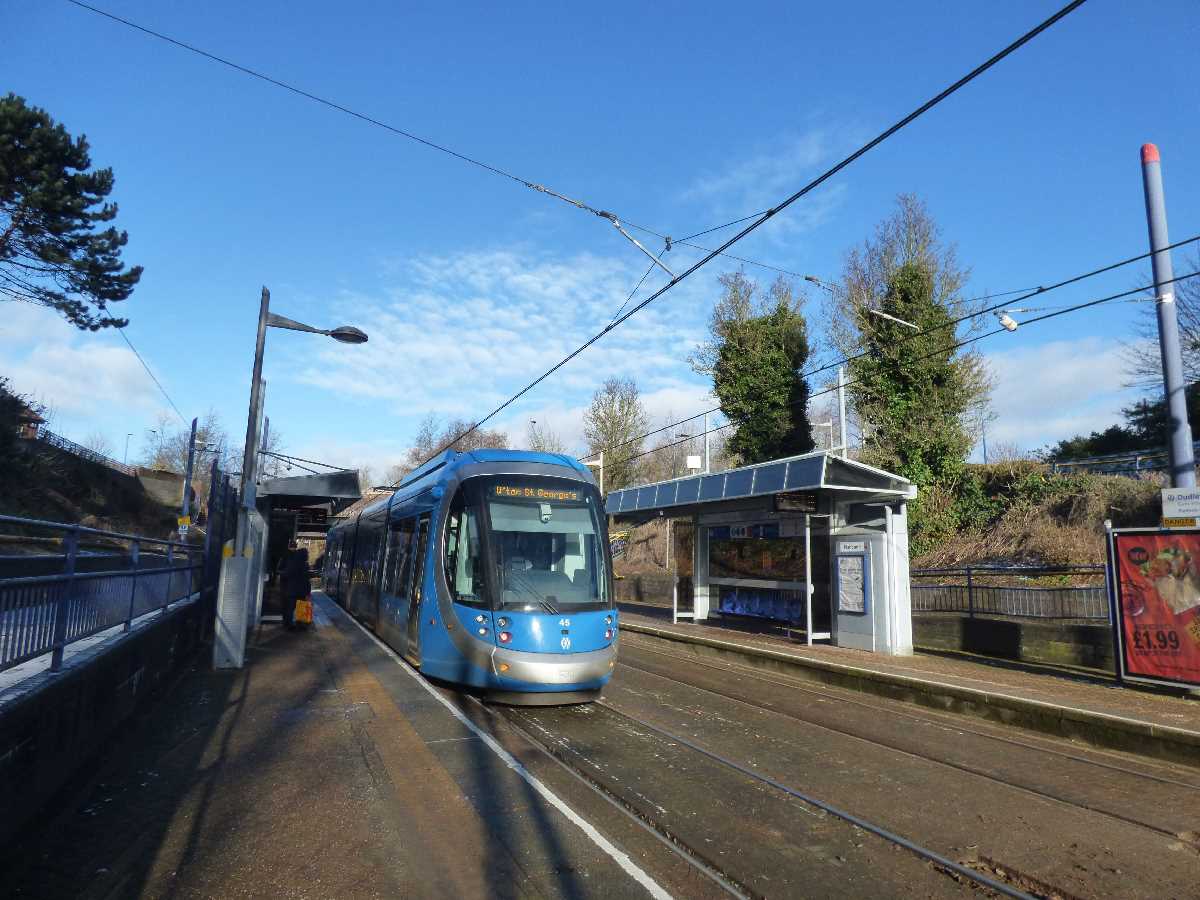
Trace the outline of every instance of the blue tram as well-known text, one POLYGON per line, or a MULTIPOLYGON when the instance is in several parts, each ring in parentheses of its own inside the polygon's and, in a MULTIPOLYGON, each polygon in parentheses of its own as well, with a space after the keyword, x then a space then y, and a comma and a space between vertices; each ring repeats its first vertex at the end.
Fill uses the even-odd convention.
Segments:
POLYGON ((589 470, 573 459, 557 454, 487 449, 461 453, 449 450, 408 475, 391 496, 374 503, 328 532, 323 578, 326 593, 429 677, 485 690, 488 698, 500 702, 550 705, 594 700, 613 672, 617 653, 618 614, 613 601, 612 572, 603 502, 589 470))

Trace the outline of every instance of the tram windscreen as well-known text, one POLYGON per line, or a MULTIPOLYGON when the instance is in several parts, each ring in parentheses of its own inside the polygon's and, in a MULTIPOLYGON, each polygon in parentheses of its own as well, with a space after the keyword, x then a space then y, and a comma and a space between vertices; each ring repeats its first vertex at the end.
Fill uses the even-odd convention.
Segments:
POLYGON ((446 566, 459 601, 487 605, 499 610, 559 613, 604 608, 611 605, 605 540, 599 511, 600 495, 589 485, 545 479, 487 479, 468 492, 466 507, 458 518, 458 534, 448 536, 447 547, 460 546, 474 557, 481 549, 489 556, 495 579, 491 586, 492 604, 482 604, 480 579, 469 576, 480 567, 456 560, 446 566), (489 532, 479 548, 477 517, 470 509, 472 499, 485 508, 489 532))

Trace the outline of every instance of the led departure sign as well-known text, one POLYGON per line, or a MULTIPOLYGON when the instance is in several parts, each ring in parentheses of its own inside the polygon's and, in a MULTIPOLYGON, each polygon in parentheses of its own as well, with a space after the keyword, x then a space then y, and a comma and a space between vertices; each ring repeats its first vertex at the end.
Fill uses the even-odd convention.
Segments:
POLYGON ((492 494, 497 497, 516 499, 534 500, 542 502, 553 501, 579 501, 583 498, 579 491, 542 487, 507 485, 494 485, 492 494))

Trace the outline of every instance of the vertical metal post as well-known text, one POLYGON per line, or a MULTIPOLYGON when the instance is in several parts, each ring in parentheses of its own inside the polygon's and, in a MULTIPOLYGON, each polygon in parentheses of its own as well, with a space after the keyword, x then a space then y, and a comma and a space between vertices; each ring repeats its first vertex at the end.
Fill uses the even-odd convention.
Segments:
POLYGON ((130 631, 135 608, 138 580, 138 571, 140 567, 140 541, 134 540, 131 547, 131 588, 128 612, 123 629, 124 633, 130 631))
POLYGON ((248 518, 245 511, 255 506, 255 464, 257 456, 257 432, 261 403, 261 387, 264 349, 270 298, 269 290, 264 286, 261 295, 255 353, 252 369, 252 380, 241 477, 242 487, 236 548, 237 555, 243 555, 248 535, 248 518))
POLYGON ((704 453, 704 474, 710 474, 710 439, 708 423, 708 413, 706 412, 703 418, 703 427, 704 443, 703 447, 704 453))
POLYGON ((840 437, 841 449, 843 459, 848 458, 848 433, 846 417, 845 390, 846 383, 844 366, 839 366, 837 370, 837 377, 840 437))
POLYGON ((968 599, 968 608, 969 618, 974 618, 973 580, 972 573, 972 569, 968 566, 966 570, 968 599))
POLYGON ((811 557, 811 519, 809 514, 805 514, 805 567, 806 599, 806 644, 811 647, 813 643, 812 604, 813 591, 811 557))
POLYGON ((161 611, 164 615, 171 600, 171 590, 173 586, 174 574, 173 556, 174 544, 167 543, 167 566, 168 570, 167 577, 167 584, 165 592, 164 601, 161 611))
POLYGON ((74 581, 79 539, 78 527, 72 527, 68 532, 65 542, 66 557, 64 567, 64 583, 56 608, 53 652, 50 670, 56 672, 62 669, 67 634, 69 607, 74 581))
POLYGON ((191 484, 192 479, 198 418, 193 418, 191 425, 185 476, 183 486, 181 505, 181 516, 189 525, 191 484))
POLYGON ((1141 149, 1143 179, 1155 291, 1161 358, 1169 420, 1169 458, 1171 483, 1173 487, 1196 487, 1193 444, 1187 408, 1170 251, 1164 249, 1169 243, 1161 174, 1161 165, 1158 147, 1148 142, 1141 149))

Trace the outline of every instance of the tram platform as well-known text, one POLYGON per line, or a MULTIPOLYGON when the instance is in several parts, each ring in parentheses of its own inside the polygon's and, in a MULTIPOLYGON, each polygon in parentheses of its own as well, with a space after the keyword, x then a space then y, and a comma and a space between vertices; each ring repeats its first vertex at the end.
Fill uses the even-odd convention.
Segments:
POLYGON ((623 603, 620 610, 623 634, 686 647, 698 656, 716 657, 747 668, 768 670, 806 681, 814 681, 934 708, 954 711, 1104 747, 1200 767, 1200 697, 1123 686, 1102 673, 1023 664, 960 655, 920 652, 906 658, 820 644, 807 647, 781 629, 742 619, 712 619, 703 624, 671 621, 671 609, 648 603, 623 603))
POLYGON ((243 670, 212 670, 203 657, 97 761, 94 771, 0 857, 0 880, 10 898, 223 897, 534 897, 717 896, 703 886, 686 888, 695 876, 678 856, 551 759, 514 735, 491 734, 487 708, 433 686, 416 676, 327 598, 317 594, 314 629, 294 633, 267 621, 251 637, 243 670))

